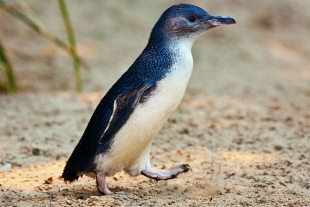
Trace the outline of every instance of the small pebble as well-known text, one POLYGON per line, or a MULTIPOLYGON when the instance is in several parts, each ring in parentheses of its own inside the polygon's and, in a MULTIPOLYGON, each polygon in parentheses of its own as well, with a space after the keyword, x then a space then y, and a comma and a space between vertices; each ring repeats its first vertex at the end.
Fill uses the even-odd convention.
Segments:
POLYGON ((65 202, 69 205, 71 205, 73 203, 69 200, 65 200, 65 202))
POLYGON ((1 165, 0 171, 12 169, 12 165, 9 163, 4 164, 2 167, 1 165))

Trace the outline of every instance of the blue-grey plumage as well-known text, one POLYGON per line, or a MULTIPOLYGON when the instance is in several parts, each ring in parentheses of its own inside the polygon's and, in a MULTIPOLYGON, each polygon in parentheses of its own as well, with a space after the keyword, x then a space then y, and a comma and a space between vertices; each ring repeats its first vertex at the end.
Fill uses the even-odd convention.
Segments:
POLYGON ((149 155, 152 142, 155 136, 182 100, 193 68, 193 60, 191 52, 191 48, 196 38, 201 34, 211 28, 222 25, 234 24, 235 20, 230 17, 222 16, 213 16, 196 6, 188 4, 179 4, 169 8, 164 12, 155 25, 151 33, 148 44, 141 54, 132 65, 111 88, 103 98, 95 110, 80 140, 69 159, 62 175, 65 181, 73 181, 78 179, 81 175, 93 172, 96 176, 98 190, 104 194, 111 194, 107 187, 106 176, 113 176, 116 172, 124 171, 134 176, 140 174, 156 180, 175 178, 180 173, 188 171, 188 164, 179 165, 169 169, 161 170, 151 168, 149 155))

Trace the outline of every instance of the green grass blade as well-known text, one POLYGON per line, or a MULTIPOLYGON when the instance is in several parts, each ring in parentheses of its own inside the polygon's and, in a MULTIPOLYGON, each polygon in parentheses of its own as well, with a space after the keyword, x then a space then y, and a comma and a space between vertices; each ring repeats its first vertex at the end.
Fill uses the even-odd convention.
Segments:
POLYGON ((15 2, 17 2, 25 13, 28 18, 33 22, 34 22, 35 25, 38 25, 39 28, 42 28, 42 30, 46 30, 45 29, 43 25, 40 20, 39 20, 35 14, 32 9, 30 9, 29 5, 23 0, 15 0, 15 2))
POLYGON ((8 92, 12 93, 16 93, 17 91, 17 89, 14 75, 12 66, 9 61, 9 60, 6 55, 4 46, 3 45, 0 39, 0 63, 3 68, 5 72, 3 73, 5 73, 8 85, 7 88, 8 92))
POLYGON ((58 1, 62 15, 67 32, 68 38, 71 48, 71 52, 73 56, 73 62, 75 74, 76 82, 76 91, 81 92, 82 90, 81 69, 80 71, 80 68, 79 57, 77 53, 75 38, 72 26, 70 21, 68 12, 65 1, 63 0, 58 0, 58 1))
MULTIPOLYGON (((66 52, 72 57, 75 57, 73 56, 71 47, 60 39, 49 32, 48 32, 34 15, 32 12, 31 18, 13 7, 5 7, 9 5, 4 2, 6 1, 0 0, 0 7, 2 7, 7 8, 4 10, 8 12, 12 15, 23 22, 31 28, 40 34, 47 39, 55 44, 66 52)), ((80 58, 78 58, 79 63, 84 67, 84 68, 89 69, 88 65, 80 58)), ((22 9, 23 8, 23 4, 21 4, 22 9)))

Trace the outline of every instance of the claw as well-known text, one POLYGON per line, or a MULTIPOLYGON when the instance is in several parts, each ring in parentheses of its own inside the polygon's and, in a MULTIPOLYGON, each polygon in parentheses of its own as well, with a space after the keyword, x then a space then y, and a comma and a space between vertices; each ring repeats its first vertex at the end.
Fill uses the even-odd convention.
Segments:
POLYGON ((187 172, 190 168, 191 167, 187 164, 182 164, 181 167, 182 167, 184 171, 182 172, 187 172))
POLYGON ((117 191, 119 192, 114 192, 114 194, 125 195, 126 195, 128 194, 124 191, 117 191))
POLYGON ((177 174, 172 174, 171 176, 172 180, 173 178, 177 178, 177 174))

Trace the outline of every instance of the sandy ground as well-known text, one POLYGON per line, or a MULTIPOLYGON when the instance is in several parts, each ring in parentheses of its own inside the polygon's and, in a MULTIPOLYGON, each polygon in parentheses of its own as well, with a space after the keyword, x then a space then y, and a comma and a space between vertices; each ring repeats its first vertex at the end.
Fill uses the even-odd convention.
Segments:
MULTIPOLYGON (((130 65, 145 46, 150 30, 162 12, 171 5, 180 1, 135 2, 119 1, 80 1, 67 1, 79 45, 80 53, 92 69, 83 71, 84 91, 81 95, 74 92, 74 79, 71 61, 60 51, 3 11, 0 11, 0 35, 7 48, 17 76, 20 92, 16 95, 0 94, 0 166, 9 163, 13 166, 10 170, 0 171, 0 206, 290 206, 310 206, 310 48, 308 43, 310 22, 310 1, 295 0, 261 1, 190 1, 213 14, 233 16, 237 21, 236 25, 213 29, 199 39, 193 47, 194 71, 186 94, 180 106, 156 137, 151 151, 152 163, 155 167, 162 168, 184 163, 191 165, 191 170, 172 180, 156 182, 143 176, 131 177, 121 172, 108 179, 109 189, 126 191, 127 195, 102 196, 98 193, 93 179, 84 177, 73 183, 65 183, 59 177, 68 158, 83 132, 94 109, 107 90, 130 65)), ((50 31, 66 40, 65 32, 56 2, 34 0, 36 13, 50 31)))

